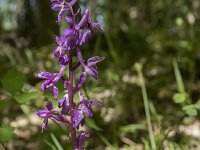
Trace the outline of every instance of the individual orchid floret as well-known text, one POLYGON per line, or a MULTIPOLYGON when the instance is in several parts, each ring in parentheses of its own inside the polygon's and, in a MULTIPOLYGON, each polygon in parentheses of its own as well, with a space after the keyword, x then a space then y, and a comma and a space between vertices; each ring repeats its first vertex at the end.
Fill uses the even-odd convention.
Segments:
POLYGON ((84 97, 82 93, 80 91, 79 93, 79 101, 80 101, 77 105, 77 107, 81 107, 80 108, 84 113, 86 116, 91 117, 92 117, 93 114, 92 111, 91 107, 94 106, 101 106, 104 104, 102 102, 94 100, 88 100, 84 99, 84 97))
POLYGON ((83 16, 80 21, 75 27, 76 30, 78 30, 82 28, 91 28, 89 29, 95 28, 99 30, 104 31, 104 30, 101 24, 97 22, 91 22, 90 20, 89 11, 90 10, 86 9, 83 16))
POLYGON ((68 98, 68 94, 65 94, 63 98, 59 101, 59 105, 58 106, 59 108, 63 108, 62 109, 61 113, 64 114, 68 114, 68 113, 70 110, 70 104, 68 98))
POLYGON ((103 27, 97 22, 91 22, 90 20, 89 11, 90 10, 86 9, 83 16, 81 20, 75 27, 75 29, 79 31, 79 45, 83 45, 88 43, 88 42, 91 38, 93 34, 93 29, 95 28, 99 30, 103 31, 103 27))
POLYGON ((60 114, 58 110, 53 110, 53 107, 51 102, 48 102, 46 105, 47 110, 37 110, 36 113, 39 117, 44 118, 44 120, 42 126, 42 132, 47 128, 48 124, 48 119, 52 118, 53 119, 58 120, 56 121, 62 122, 69 123, 69 119, 68 121, 64 116, 60 114))
POLYGON ((77 110, 73 110, 72 115, 73 120, 72 124, 73 128, 74 128, 78 129, 80 124, 83 126, 84 122, 84 117, 85 117, 82 111, 78 109, 77 110))
POLYGON ((89 117, 90 119, 93 115, 93 113, 91 107, 94 106, 102 106, 103 104, 104 103, 94 100, 88 100, 84 99, 83 95, 80 91, 79 94, 79 102, 76 106, 77 110, 76 108, 73 112, 73 121, 74 119, 73 127, 75 128, 79 128, 80 123, 82 125, 84 124, 85 116, 89 117))
POLYGON ((84 144, 87 138, 88 139, 90 137, 89 133, 83 132, 81 132, 78 137, 78 144, 79 150, 84 150, 84 144))
POLYGON ((96 79, 98 79, 98 73, 96 64, 99 62, 100 62, 105 59, 104 58, 104 57, 95 56, 88 59, 86 63, 85 62, 83 59, 80 49, 77 49, 77 56, 80 63, 84 71, 85 72, 96 79))
POLYGON ((70 50, 74 49, 78 42, 78 36, 77 31, 71 28, 68 28, 64 30, 64 33, 61 38, 62 46, 65 48, 63 49, 70 50))
POLYGON ((51 9, 57 11, 59 11, 58 16, 57 22, 60 23, 62 19, 62 18, 65 14, 68 9, 70 9, 70 7, 71 7, 75 4, 77 0, 71 0, 71 2, 70 3, 66 3, 65 0, 51 0, 52 4, 51 5, 51 9))
POLYGON ((57 36, 55 37, 57 38, 55 38, 58 45, 56 48, 55 47, 52 53, 52 55, 53 59, 55 57, 59 58, 59 57, 64 55, 66 50, 70 50, 74 49, 78 42, 77 37, 79 35, 77 35, 75 30, 71 29, 65 29, 64 33, 61 37, 57 36))
POLYGON ((52 53, 52 57, 54 58, 55 57, 59 57, 63 55, 64 55, 65 50, 66 50, 64 46, 63 48, 63 41, 59 36, 55 36, 55 39, 58 45, 56 48, 55 47, 52 53))
POLYGON ((63 75, 64 71, 66 67, 67 66, 62 66, 59 72, 59 73, 54 74, 46 72, 41 72, 36 74, 35 73, 36 77, 44 79, 45 79, 47 80, 43 82, 41 86, 42 91, 44 91, 49 88, 50 89, 52 90, 52 94, 55 99, 58 97, 58 89, 55 85, 60 79, 63 75))

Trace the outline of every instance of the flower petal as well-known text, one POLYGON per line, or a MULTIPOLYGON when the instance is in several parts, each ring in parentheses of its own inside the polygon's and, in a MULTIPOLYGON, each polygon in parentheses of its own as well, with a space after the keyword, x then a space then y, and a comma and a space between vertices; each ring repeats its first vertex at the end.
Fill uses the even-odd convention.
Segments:
POLYGON ((98 78, 98 72, 96 68, 92 67, 90 67, 86 66, 85 69, 85 70, 89 75, 93 77, 97 80, 98 78))
POLYGON ((83 115, 82 111, 78 110, 74 110, 72 116, 74 121, 73 126, 74 128, 78 128, 80 124, 81 124, 84 119, 84 113, 83 115))
POLYGON ((87 61, 87 65, 90 66, 96 65, 98 63, 105 59, 105 57, 96 56, 89 58, 87 61))
POLYGON ((78 59, 82 66, 83 67, 85 67, 84 61, 80 50, 81 49, 77 48, 77 55, 78 59))
POLYGON ((84 144, 87 138, 89 138, 90 134, 89 136, 89 133, 83 132, 82 131, 78 137, 78 142, 79 150, 84 150, 84 144))
POLYGON ((84 97, 82 93, 82 92, 79 92, 79 100, 81 103, 84 99, 84 97))
POLYGON ((86 78, 86 73, 84 72, 82 72, 76 85, 76 86, 73 91, 74 94, 80 89, 84 82, 86 78))
POLYGON ((101 24, 97 22, 92 22, 94 23, 91 23, 92 28, 95 28, 99 30, 104 31, 103 26, 101 24))
POLYGON ((63 56, 60 56, 59 59, 59 66, 62 67, 67 65, 69 61, 68 55, 67 54, 63 56))
POLYGON ((93 114, 90 108, 85 105, 82 105, 81 110, 87 115, 85 116, 92 117, 93 114))
POLYGON ((53 106, 51 102, 48 102, 46 105, 46 107, 49 111, 53 109, 53 106))
POLYGON ((89 11, 90 10, 86 9, 82 18, 78 25, 75 27, 77 31, 78 30, 82 27, 80 26, 83 26, 87 25, 87 24, 89 21, 89 11))
POLYGON ((37 110, 36 113, 39 117, 44 118, 49 118, 49 114, 50 114, 49 110, 37 110))
POLYGON ((52 87, 53 85, 51 80, 46 80, 46 81, 42 83, 41 88, 42 91, 46 90, 48 88, 52 87))
POLYGON ((79 30, 79 43, 78 41, 79 45, 83 45, 88 43, 88 42, 91 38, 93 33, 92 30, 88 29, 83 29, 79 30))
POLYGON ((55 76, 51 73, 47 72, 38 72, 40 73, 36 73, 35 76, 38 78, 46 79, 50 79, 54 77, 55 76))
POLYGON ((60 69, 59 73, 58 73, 52 82, 54 83, 54 84, 58 82, 63 75, 63 74, 65 70, 66 66, 62 66, 60 69))
POLYGON ((42 132, 44 132, 44 131, 48 126, 48 120, 49 119, 45 118, 42 124, 42 132))
POLYGON ((58 89, 55 85, 52 90, 52 94, 55 99, 57 99, 58 95, 58 89))

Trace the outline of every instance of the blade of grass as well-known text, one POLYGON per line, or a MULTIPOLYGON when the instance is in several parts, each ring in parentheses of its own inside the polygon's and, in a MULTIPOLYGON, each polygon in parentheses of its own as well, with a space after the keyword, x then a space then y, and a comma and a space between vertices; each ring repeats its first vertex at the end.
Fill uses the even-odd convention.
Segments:
POLYGON ((143 100, 144 102, 144 106, 145 110, 146 118, 148 129, 150 140, 152 150, 156 150, 156 146, 155 139, 153 132, 152 124, 151 121, 151 117, 149 107, 148 99, 145 83, 144 78, 142 72, 142 65, 138 63, 136 63, 134 67, 135 67, 136 71, 137 71, 140 82, 141 87, 142 91, 143 100))
POLYGON ((59 142, 53 133, 50 134, 50 135, 52 139, 58 150, 64 150, 59 142))
POLYGON ((183 80, 178 66, 176 58, 175 60, 174 58, 173 63, 175 76, 177 84, 178 88, 177 86, 179 92, 182 93, 186 92, 185 91, 183 80))
POLYGON ((56 147, 48 141, 47 140, 43 140, 45 143, 46 144, 50 147, 51 147, 52 150, 56 150, 56 147))
POLYGON ((98 133, 97 133, 102 142, 107 146, 114 148, 112 145, 102 134, 98 133))

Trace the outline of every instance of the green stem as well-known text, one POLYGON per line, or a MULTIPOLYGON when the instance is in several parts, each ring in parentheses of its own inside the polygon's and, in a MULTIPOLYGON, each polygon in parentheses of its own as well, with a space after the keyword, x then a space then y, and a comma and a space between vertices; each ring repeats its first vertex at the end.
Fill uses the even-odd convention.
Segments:
MULTIPOLYGON (((68 92, 69 98, 68 96, 70 105, 71 122, 72 123, 75 122, 74 121, 72 115, 74 107, 73 102, 74 104, 73 99, 73 51, 70 51, 69 54, 69 79, 68 92)), ((76 130, 73 126, 71 123, 71 125, 70 126, 70 130, 73 144, 74 148, 74 150, 78 150, 78 147, 76 139, 76 130)))

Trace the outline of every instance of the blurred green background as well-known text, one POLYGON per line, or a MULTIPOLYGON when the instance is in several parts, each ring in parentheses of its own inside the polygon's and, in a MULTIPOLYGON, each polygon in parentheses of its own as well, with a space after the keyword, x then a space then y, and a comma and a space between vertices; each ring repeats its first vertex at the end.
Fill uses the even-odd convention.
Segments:
MULTIPOLYGON (((86 149, 107 150, 200 150, 200 123, 199 119, 200 99, 200 29, 200 0, 194 0, 124 0, 80 0, 80 5, 89 8, 93 19, 102 23, 105 27, 105 33, 96 33, 89 45, 83 47, 85 58, 94 55, 106 56, 104 62, 98 65, 99 69, 99 81, 87 80, 85 87, 85 93, 90 97, 104 102, 104 106, 95 110, 94 119, 87 119, 85 129, 91 133, 91 137, 86 144, 86 149)), ((0 150, 37 150, 50 149, 55 150, 72 149, 67 128, 61 124, 51 121, 49 128, 41 134, 41 127, 42 119, 35 115, 35 110, 44 108, 46 101, 53 101, 49 92, 41 93, 40 88, 42 81, 35 78, 33 74, 39 71, 51 71, 58 70, 56 61, 51 59, 51 53, 56 44, 53 37, 59 34, 67 25, 63 22, 59 28, 56 22, 57 13, 50 11, 50 0, 0 0, 0 98, 0 150)))

